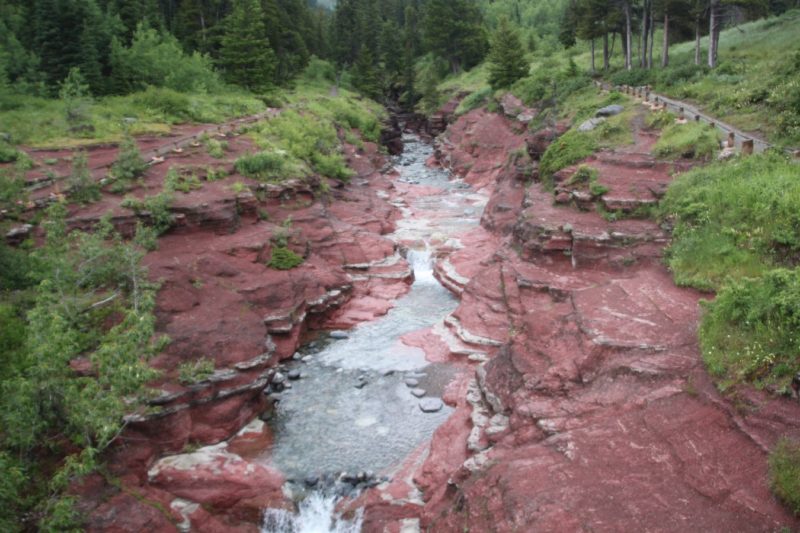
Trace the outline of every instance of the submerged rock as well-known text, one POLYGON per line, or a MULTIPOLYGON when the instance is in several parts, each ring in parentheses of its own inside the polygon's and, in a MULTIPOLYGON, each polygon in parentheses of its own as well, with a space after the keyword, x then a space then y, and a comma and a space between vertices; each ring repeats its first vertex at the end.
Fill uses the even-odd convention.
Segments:
POLYGON ((335 330, 330 332, 329 337, 336 340, 341 340, 349 338, 349 334, 347 332, 339 330, 335 330))
POLYGON ((419 406, 422 411, 426 413, 432 413, 440 411, 444 405, 441 399, 437 398, 424 398, 419 401, 419 406))
POLYGON ((414 388, 410 390, 410 393, 414 396, 418 398, 425 396, 426 392, 424 389, 418 388, 414 388))

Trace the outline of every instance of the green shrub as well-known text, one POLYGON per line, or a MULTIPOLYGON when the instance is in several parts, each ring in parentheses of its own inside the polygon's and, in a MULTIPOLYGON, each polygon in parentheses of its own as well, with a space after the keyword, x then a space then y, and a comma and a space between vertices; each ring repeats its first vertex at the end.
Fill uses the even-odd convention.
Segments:
POLYGON ((324 83, 335 82, 335 68, 333 64, 327 61, 321 59, 312 55, 302 75, 303 79, 309 82, 324 83))
POLYGON ((110 57, 114 81, 119 88, 128 91, 145 89, 150 86, 163 87, 182 92, 198 92, 215 91, 221 88, 220 80, 212 67, 210 58, 199 53, 186 54, 177 39, 168 33, 161 33, 154 29, 140 25, 135 32, 130 47, 124 47, 116 38, 112 44, 110 57))
POLYGON ((800 270, 777 269, 766 272, 761 277, 730 282, 719 291, 715 300, 704 304, 705 312, 699 332, 703 356, 710 373, 720 380, 721 389, 741 381, 755 382, 761 385, 777 385, 788 389, 788 384, 800 364, 800 270))
POLYGON ((569 185, 578 184, 588 184, 597 180, 598 176, 598 170, 590 166, 582 164, 577 169, 568 182, 569 185))
POLYGON ((210 156, 214 158, 219 159, 223 158, 228 147, 227 141, 220 141, 216 139, 210 138, 205 141, 205 146, 207 151, 210 156))
POLYGON ((279 270, 290 270, 302 264, 304 260, 302 256, 300 256, 285 246, 275 246, 272 250, 271 258, 267 264, 268 267, 279 270))
POLYGON ((124 182, 130 181, 138 178, 142 176, 148 168, 146 163, 142 157, 135 140, 130 136, 126 136, 121 143, 118 158, 111 168, 111 173, 115 179, 124 182))
POLYGON ((654 155, 664 158, 680 157, 698 159, 708 159, 720 148, 720 135, 716 128, 704 123, 696 122, 688 122, 683 124, 675 123, 664 128, 661 136, 653 148, 654 155))
POLYGON ((283 178, 287 177, 285 173, 287 166, 286 155, 276 152, 271 152, 263 151, 253 154, 249 154, 239 157, 235 163, 235 168, 237 172, 247 177, 255 179, 264 180, 283 178))
POLYGON ((215 168, 210 166, 206 168, 206 173, 205 180, 211 182, 220 180, 224 179, 228 176, 228 172, 226 168, 222 167, 215 168))
POLYGON ((215 363, 213 359, 203 357, 194 361, 184 362, 178 365, 179 381, 185 385, 192 385, 206 380, 214 374, 215 370, 215 363))
POLYGON ((173 167, 170 167, 165 177, 164 186, 164 190, 172 192, 179 191, 185 194, 197 189, 202 189, 202 184, 194 172, 188 173, 180 172, 173 167))
POLYGON ((323 176, 344 181, 347 181, 355 174, 346 164, 344 159, 340 153, 334 153, 329 155, 321 154, 314 154, 312 157, 312 163, 316 171, 323 176))
POLYGON ((188 95, 166 88, 149 86, 143 92, 137 93, 132 96, 134 103, 149 110, 158 112, 168 121, 172 121, 179 120, 183 121, 196 119, 197 116, 193 108, 192 102, 188 95))
POLYGON ((660 208, 660 217, 674 222, 673 241, 667 253, 668 264, 678 283, 709 290, 720 287, 726 277, 752 277, 774 266, 794 266, 800 256, 800 168, 781 155, 765 154, 716 163, 679 175, 670 186, 660 208))
POLYGON ((141 200, 130 196, 125 198, 120 205, 124 208, 130 209, 139 215, 147 215, 153 228, 160 234, 166 231, 172 225, 174 218, 171 212, 171 207, 173 200, 172 195, 167 192, 163 192, 156 195, 148 196, 141 200))
POLYGON ((791 510, 796 515, 800 515, 800 444, 783 437, 777 444, 770 454, 768 459, 770 484, 773 491, 791 510))
POLYGON ((632 69, 630 70, 622 70, 617 72, 610 76, 611 84, 617 86, 623 85, 634 86, 641 86, 650 82, 650 71, 643 69, 632 69))
POLYGON ((645 121, 647 127, 653 129, 662 129, 675 123, 676 116, 668 111, 660 110, 648 114, 645 121))
POLYGON ((16 161, 18 157, 19 153, 16 148, 12 146, 7 142, 3 140, 0 140, 0 163, 6 163, 16 161))
POLYGON ((547 149, 541 158, 540 165, 540 175, 545 183, 552 186, 552 176, 555 172, 579 161, 587 157, 593 153, 596 148, 596 142, 593 137, 587 134, 573 130, 566 133, 554 141, 547 149))
POLYGON ((492 87, 485 87, 470 94, 461 101, 456 111, 456 115, 462 115, 467 113, 484 105, 492 98, 493 92, 492 87))
POLYGON ((99 184, 92 177, 88 168, 88 162, 86 153, 82 151, 77 153, 73 157, 71 172, 67 180, 67 184, 69 189, 69 196, 71 200, 81 203, 89 203, 98 201, 101 197, 101 189, 99 184))

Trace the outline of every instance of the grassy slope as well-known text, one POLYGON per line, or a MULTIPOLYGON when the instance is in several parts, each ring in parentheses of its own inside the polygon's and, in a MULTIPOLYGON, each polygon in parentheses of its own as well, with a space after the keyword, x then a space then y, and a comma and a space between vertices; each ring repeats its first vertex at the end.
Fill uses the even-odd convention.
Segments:
POLYGON ((0 130, 10 135, 13 143, 36 147, 75 146, 104 142, 118 141, 122 136, 124 127, 123 118, 128 117, 137 119, 130 127, 131 133, 138 135, 167 133, 173 124, 191 122, 221 122, 227 119, 256 113, 267 108, 263 102, 252 95, 236 91, 220 94, 185 94, 165 89, 152 89, 120 97, 106 97, 89 102, 85 111, 95 131, 84 136, 76 136, 70 133, 63 101, 20 95, 0 95, 0 130))
MULTIPOLYGON (((719 66, 713 71, 694 72, 694 41, 673 44, 670 48, 670 70, 664 71, 659 68, 654 69, 650 77, 640 81, 652 83, 654 89, 674 98, 682 99, 700 106, 711 114, 739 128, 765 137, 772 142, 800 146, 800 125, 794 117, 788 117, 781 108, 791 102, 800 106, 800 39, 796 38, 800 30, 800 10, 793 10, 781 16, 751 22, 724 30, 720 35, 719 66)), ((622 70, 621 48, 618 42, 611 62, 612 70, 622 70)), ((589 69, 590 53, 583 52, 575 56, 575 60, 582 69, 589 69)), ((660 65, 662 39, 657 32, 654 50, 654 61, 660 65)), ((706 59, 708 39, 701 39, 702 61, 706 59)), ((588 49, 588 44, 580 44, 583 50, 588 49)), ((800 109, 795 109, 795 117, 800 109)))

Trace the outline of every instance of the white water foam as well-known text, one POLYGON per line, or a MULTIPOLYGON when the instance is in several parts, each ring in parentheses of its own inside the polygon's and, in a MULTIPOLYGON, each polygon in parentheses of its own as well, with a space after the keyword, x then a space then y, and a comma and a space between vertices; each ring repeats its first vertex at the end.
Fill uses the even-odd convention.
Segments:
POLYGON ((338 498, 334 496, 326 496, 315 491, 299 504, 299 512, 295 513, 280 509, 266 509, 261 533, 360 533, 363 519, 363 510, 359 509, 352 520, 346 520, 336 513, 335 508, 338 498))
POLYGON ((426 284, 439 284, 435 278, 433 272, 433 261, 431 252, 426 242, 426 248, 422 250, 416 250, 412 249, 408 251, 406 259, 414 272, 415 279, 415 283, 426 284))

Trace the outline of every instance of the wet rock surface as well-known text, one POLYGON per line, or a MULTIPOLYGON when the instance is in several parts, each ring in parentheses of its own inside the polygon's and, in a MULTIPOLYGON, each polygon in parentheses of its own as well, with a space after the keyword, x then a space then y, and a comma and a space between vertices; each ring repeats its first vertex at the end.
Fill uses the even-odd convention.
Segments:
MULTIPOLYGON (((599 204, 630 212, 656 202, 680 166, 654 161, 646 154, 656 137, 637 129, 634 146, 596 154, 583 163, 599 168, 599 181, 611 191, 582 205, 567 187, 549 193, 530 180, 521 195, 507 172, 498 174, 490 207, 498 196, 518 215, 509 223, 498 224, 485 212, 482 225, 496 237, 475 236, 483 247, 450 254, 441 270, 453 281, 462 302, 446 326, 460 344, 481 344, 489 360, 478 367, 475 380, 463 393, 455 412, 434 436, 428 457, 413 472, 414 484, 425 492, 421 527, 436 531, 594 530, 660 530, 759 531, 798 527, 796 520, 770 493, 766 480, 766 453, 780 435, 799 433, 797 423, 786 418, 789 411, 800 414, 796 402, 740 391, 752 406, 744 414, 716 391, 702 364, 696 338, 699 293, 676 287, 660 260, 670 235, 651 221, 638 219, 606 220, 594 208, 599 204)), ((442 145, 441 161, 457 161, 473 150, 470 144, 484 139, 463 137, 449 146, 442 145)), ((530 153, 539 155, 556 133, 543 132, 524 140, 530 153)), ((466 132, 480 114, 463 116, 450 127, 466 132)), ((571 167, 556 182, 568 183, 571 167)))

